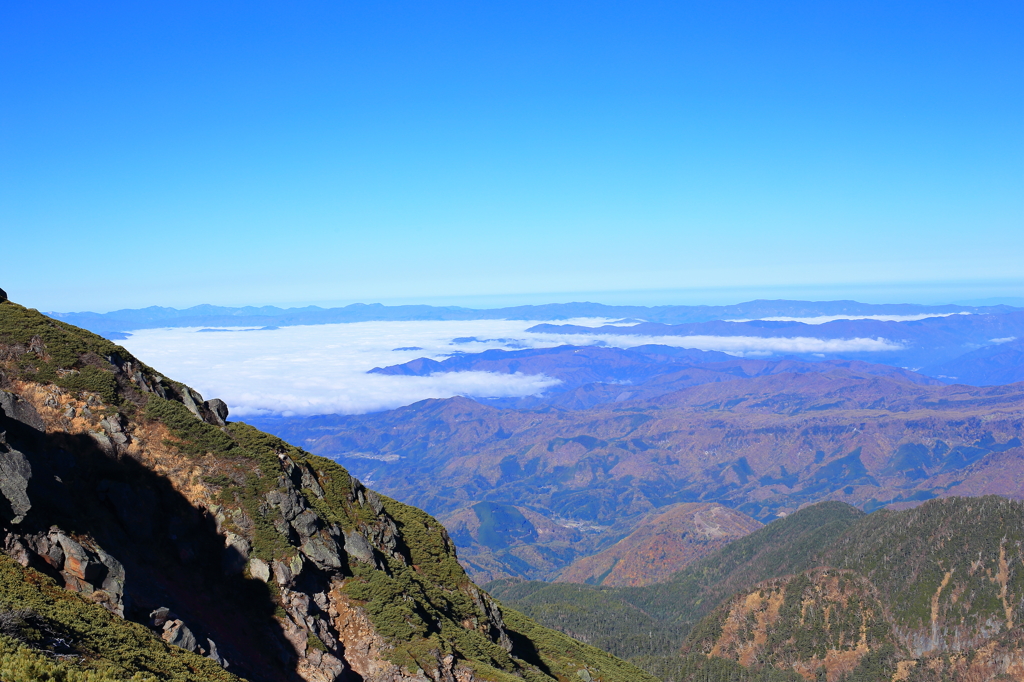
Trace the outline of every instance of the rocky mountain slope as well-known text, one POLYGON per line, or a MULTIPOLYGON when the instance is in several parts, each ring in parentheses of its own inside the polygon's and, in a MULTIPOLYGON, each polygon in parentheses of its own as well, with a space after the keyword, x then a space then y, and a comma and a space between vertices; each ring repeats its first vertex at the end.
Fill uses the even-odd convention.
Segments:
POLYGON ((490 586, 499 599, 532 613, 544 622, 628 656, 666 680, 715 679, 710 672, 728 672, 729 679, 882 680, 1011 680, 1024 674, 1024 503, 994 497, 937 499, 906 511, 881 511, 866 516, 834 502, 815 505, 753 533, 683 570, 666 583, 640 588, 612 589, 506 581, 490 586))
POLYGON ((444 527, 425 513, 367 489, 335 462, 308 454, 246 424, 227 422, 227 407, 161 375, 109 341, 4 300, 0 304, 0 528, 6 558, 0 561, 0 652, 11 679, 41 666, 64 667, 74 679, 274 680, 453 681, 488 680, 653 679, 609 655, 540 626, 514 611, 504 610, 467 578, 444 527))

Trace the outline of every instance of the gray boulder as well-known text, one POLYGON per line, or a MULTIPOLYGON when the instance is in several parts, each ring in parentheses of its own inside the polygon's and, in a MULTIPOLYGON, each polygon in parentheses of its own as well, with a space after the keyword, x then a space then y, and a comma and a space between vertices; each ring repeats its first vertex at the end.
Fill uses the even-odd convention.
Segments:
POLYGON ((323 534, 316 534, 308 539, 300 548, 304 555, 308 557, 312 562, 322 569, 326 570, 342 568, 343 564, 338 548, 332 538, 324 538, 323 534))
POLYGON ((8 417, 39 431, 45 431, 45 425, 42 418, 31 404, 21 399, 18 395, 4 391, 0 391, 0 410, 8 417))
POLYGON ((307 538, 311 536, 318 530, 319 524, 319 518, 317 514, 311 510, 305 510, 294 518, 291 522, 292 526, 301 538, 307 538))
POLYGON ((375 564, 373 549, 368 540, 361 534, 355 531, 344 531, 344 545, 346 552, 354 558, 360 561, 371 565, 375 564))
POLYGON ((24 454, 17 450, 0 447, 0 516, 13 524, 17 524, 21 522, 32 506, 27 492, 29 483, 32 473, 30 464, 24 454))
POLYGON ((270 565, 258 558, 252 558, 249 563, 249 572, 251 577, 260 580, 265 583, 270 581, 270 565))
POLYGON ((191 652, 196 652, 199 647, 197 639, 190 629, 180 620, 169 620, 164 623, 162 637, 167 643, 187 650, 191 652))
POLYGON ((204 406, 205 406, 211 416, 218 426, 225 426, 229 411, 227 406, 221 399, 213 399, 206 402, 204 406))
POLYGON ((229 666, 229 662, 219 654, 216 644, 212 639, 207 638, 208 652, 206 656, 211 659, 226 670, 229 666))
POLYGON ((223 558, 223 568, 226 574, 238 574, 242 573, 248 562, 251 546, 248 540, 243 537, 231 532, 227 532, 225 540, 225 548, 223 558))

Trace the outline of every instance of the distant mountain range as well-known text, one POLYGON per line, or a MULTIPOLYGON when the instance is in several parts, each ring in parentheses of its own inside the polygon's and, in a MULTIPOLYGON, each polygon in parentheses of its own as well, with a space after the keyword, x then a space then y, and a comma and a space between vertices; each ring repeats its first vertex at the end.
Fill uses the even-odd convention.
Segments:
POLYGON ((480 371, 504 374, 542 374, 561 381, 540 394, 518 398, 476 398, 480 402, 502 408, 531 409, 548 406, 570 409, 585 409, 602 404, 653 398, 692 386, 784 373, 805 374, 847 369, 864 374, 893 377, 905 382, 926 385, 943 385, 943 381, 891 366, 854 360, 789 359, 775 360, 738 358, 721 352, 686 349, 662 345, 644 345, 627 349, 571 346, 507 351, 498 349, 470 354, 459 354, 440 361, 423 358, 398 365, 372 369, 369 373, 398 376, 427 376, 445 372, 480 371))
MULTIPOLYGON (((934 381, 900 370, 866 363, 733 361, 704 364, 682 370, 710 381, 665 392, 607 401, 572 410, 541 404, 532 409, 501 409, 464 398, 427 401, 378 414, 253 420, 264 429, 339 462, 390 495, 441 516, 445 523, 474 517, 477 503, 488 502, 494 513, 519 518, 516 533, 498 534, 486 543, 474 536, 469 522, 462 547, 472 576, 482 580, 503 573, 528 578, 552 578, 572 562, 605 549, 637 528, 647 516, 676 503, 718 503, 764 522, 816 501, 835 499, 866 509, 916 504, 935 497, 992 493, 1024 497, 1023 384, 983 388, 932 385, 934 381), (545 527, 570 527, 590 540, 556 539, 545 527)), ((558 353, 525 356, 583 380, 588 373, 570 364, 571 348, 558 353)), ((588 384, 563 393, 563 397, 593 385, 592 393, 601 393, 609 384, 588 384)), ((608 368, 615 356, 597 354, 608 368)), ((632 387, 615 385, 619 395, 632 387)))
POLYGON ((381 304, 355 304, 334 308, 307 307, 282 309, 273 306, 253 307, 229 307, 201 305, 181 310, 155 306, 139 309, 126 309, 104 313, 82 312, 50 312, 50 316, 110 338, 124 338, 119 335, 132 330, 169 327, 264 326, 287 326, 368 321, 457 320, 513 319, 541 321, 591 317, 614 319, 628 318, 665 324, 699 323, 708 321, 778 317, 808 318, 839 315, 910 316, 931 314, 944 315, 959 313, 1006 313, 1021 309, 1003 305, 986 306, 894 304, 866 304, 853 301, 829 301, 823 302, 772 300, 758 300, 734 305, 716 306, 617 306, 585 302, 478 309, 416 305, 385 306, 381 304))
MULTIPOLYGON (((598 327, 571 325, 541 324, 531 327, 528 331, 548 334, 594 336, 694 337, 689 346, 707 342, 706 337, 742 337, 760 339, 787 339, 802 338, 823 340, 880 339, 889 342, 886 347, 860 350, 854 345, 832 349, 822 343, 820 349, 801 351, 800 358, 825 357, 864 360, 901 367, 918 368, 943 365, 966 353, 987 347, 993 348, 1024 336, 1024 311, 1016 310, 999 314, 958 315, 899 321, 868 319, 843 319, 814 324, 796 321, 718 321, 678 324, 667 324, 648 322, 631 326, 609 325, 598 327)), ((981 373, 977 378, 984 379, 986 384, 1003 383, 989 380, 994 378, 981 373)))

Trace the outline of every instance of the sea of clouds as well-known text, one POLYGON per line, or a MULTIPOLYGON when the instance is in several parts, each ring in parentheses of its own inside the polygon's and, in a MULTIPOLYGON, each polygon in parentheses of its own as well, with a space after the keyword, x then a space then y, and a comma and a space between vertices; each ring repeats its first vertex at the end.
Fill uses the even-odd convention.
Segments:
MULTIPOLYGON (((477 352, 498 348, 535 348, 565 345, 603 345, 626 348, 651 343, 724 352, 739 356, 763 356, 779 354, 891 351, 901 347, 884 339, 821 339, 809 337, 771 338, 732 336, 653 336, 602 334, 548 334, 525 331, 537 321, 484 320, 476 321, 386 321, 288 327, 258 330, 238 328, 213 331, 188 328, 138 330, 122 343, 130 352, 160 371, 199 390, 207 398, 225 399, 234 416, 269 415, 355 414, 390 409, 425 399, 463 395, 473 397, 513 397, 539 394, 560 382, 544 375, 504 374, 485 372, 452 372, 423 377, 368 374, 369 369, 407 362, 422 357, 441 359, 455 352, 477 352)), ((596 327, 611 321, 600 319, 567 320, 569 324, 596 327)))

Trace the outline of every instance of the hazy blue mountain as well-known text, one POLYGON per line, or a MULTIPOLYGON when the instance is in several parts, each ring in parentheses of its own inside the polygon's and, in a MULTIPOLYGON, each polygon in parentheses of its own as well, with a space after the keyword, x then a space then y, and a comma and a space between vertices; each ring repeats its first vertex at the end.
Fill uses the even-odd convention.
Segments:
POLYGON ((500 407, 526 409, 548 406, 577 410, 590 408, 601 404, 653 398, 691 386, 783 373, 831 372, 840 369, 849 369, 869 375, 894 377, 914 384, 935 385, 943 381, 891 366, 858 361, 785 358, 779 360, 738 358, 725 353, 651 344, 632 348, 562 346, 558 347, 509 351, 497 349, 476 353, 458 354, 440 361, 421 358, 402 364, 372 369, 371 373, 390 375, 423 376, 444 372, 483 371, 502 373, 543 374, 563 382, 549 388, 541 395, 512 398, 477 398, 478 402, 500 407))
POLYGON ((725 320, 770 317, 809 317, 839 315, 903 315, 969 313, 1003 313, 1020 309, 1004 305, 987 306, 892 304, 867 304, 854 301, 823 301, 757 300, 734 305, 718 306, 616 306, 585 302, 521 306, 491 309, 474 309, 452 306, 357 304, 333 308, 312 306, 283 309, 272 306, 254 307, 228 307, 201 305, 181 310, 155 306, 139 309, 125 309, 106 313, 80 312, 48 313, 53 317, 106 336, 138 329, 169 327, 218 326, 284 326, 366 321, 520 319, 524 320, 553 321, 582 317, 633 318, 665 324, 681 324, 725 320))
POLYGON ((627 327, 610 325, 598 327, 544 323, 533 326, 528 331, 553 334, 674 336, 678 337, 697 336, 780 338, 804 337, 820 339, 884 339, 899 345, 898 349, 882 351, 841 351, 828 353, 828 357, 864 360, 902 367, 917 368, 938 364, 960 356, 967 350, 991 344, 993 340, 1024 336, 1024 311, 1012 309, 1010 313, 954 315, 909 321, 891 321, 867 319, 851 320, 837 320, 820 324, 810 324, 794 321, 770 321, 764 320, 736 321, 718 320, 694 323, 674 324, 647 322, 627 327))
POLYGON ((1011 341, 982 347, 948 361, 936 364, 922 369, 922 373, 939 378, 949 383, 959 383, 979 386, 998 385, 1024 381, 1024 339, 1018 338, 1011 341))

